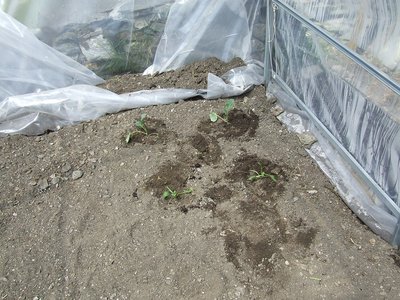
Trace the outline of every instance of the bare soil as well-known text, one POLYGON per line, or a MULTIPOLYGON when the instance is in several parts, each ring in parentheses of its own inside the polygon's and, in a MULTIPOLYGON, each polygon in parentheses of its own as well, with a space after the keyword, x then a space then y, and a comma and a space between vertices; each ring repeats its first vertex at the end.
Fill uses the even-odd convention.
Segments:
MULTIPOLYGON (((272 112, 275 100, 266 97, 264 86, 258 86, 246 95, 235 98, 235 109, 229 116, 229 123, 208 121, 210 110, 221 112, 226 100, 199 100, 133 110, 106 116, 96 120, 37 137, 11 136, 0 140, 0 298, 5 299, 392 299, 400 297, 400 257, 397 251, 370 231, 344 204, 329 181, 308 156, 302 143, 275 118, 272 112), (130 142, 126 144, 126 135, 135 130, 135 122, 143 112, 147 114, 148 134, 134 134, 130 142), (163 194, 167 187, 177 191, 192 189, 191 193, 164 200, 163 194), (256 172, 269 174, 255 182, 248 179, 256 172)), ((172 72, 148 78, 130 74, 112 78, 104 86, 119 93, 153 87, 176 87, 179 82, 199 81, 197 88, 205 88, 203 81, 208 70, 220 74, 232 67, 212 59, 172 72)))

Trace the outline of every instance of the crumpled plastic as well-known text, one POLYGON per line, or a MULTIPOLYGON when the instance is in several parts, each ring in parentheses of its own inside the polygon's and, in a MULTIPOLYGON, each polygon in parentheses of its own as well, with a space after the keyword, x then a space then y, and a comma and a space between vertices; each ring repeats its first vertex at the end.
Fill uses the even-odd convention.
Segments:
POLYGON ((164 32, 157 49, 154 60, 153 65, 146 69, 145 74, 154 74, 176 69, 185 65, 211 57, 215 57, 226 62, 236 57, 240 57, 247 62, 254 62, 254 58, 252 54, 254 41, 253 36, 253 27, 256 21, 260 21, 257 13, 266 1, 262 0, 255 0, 239 1, 225 0, 215 1, 193 0, 191 1, 175 1, 171 8, 164 32))
POLYGON ((1 55, 0 66, 0 102, 7 97, 17 95, 54 89, 75 84, 98 84, 104 81, 94 73, 73 60, 41 42, 24 26, 10 16, 0 10, 0 51, 1 55))
POLYGON ((169 89, 147 90, 119 95, 98 87, 87 85, 78 85, 47 91, 9 97, 0 103, 0 137, 13 134, 38 135, 49 131, 54 131, 66 126, 98 118, 107 113, 113 113, 125 110, 153 105, 167 104, 198 96, 208 99, 236 96, 250 90, 254 85, 262 83, 262 68, 251 66, 231 70, 223 76, 224 80, 213 74, 208 75, 208 88, 204 90, 186 89, 169 89))

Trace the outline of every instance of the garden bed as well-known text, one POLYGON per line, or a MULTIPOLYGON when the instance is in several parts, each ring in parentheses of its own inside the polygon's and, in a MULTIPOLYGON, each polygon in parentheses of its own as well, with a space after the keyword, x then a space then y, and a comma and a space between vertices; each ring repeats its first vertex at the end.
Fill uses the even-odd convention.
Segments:
MULTIPOLYGON (((37 137, 12 136, 0 140, 0 191, 0 298, 5 299, 226 299, 303 299, 395 298, 399 296, 399 257, 396 251, 374 234, 354 216, 338 196, 334 188, 308 155, 298 136, 289 132, 276 118, 275 99, 265 97, 265 88, 259 85, 246 95, 234 98, 234 109, 229 112, 227 121, 210 122, 209 115, 212 110, 222 116, 227 99, 186 101, 175 104, 138 109, 111 115, 37 137), (142 134, 135 124, 143 114, 147 132, 142 134), (172 192, 183 193, 175 198, 172 192)), ((242 65, 239 60, 227 65, 212 59, 176 71, 149 77, 129 74, 112 78, 102 86, 120 93, 144 89, 178 87, 205 88, 207 71, 221 75, 232 67, 242 65)))

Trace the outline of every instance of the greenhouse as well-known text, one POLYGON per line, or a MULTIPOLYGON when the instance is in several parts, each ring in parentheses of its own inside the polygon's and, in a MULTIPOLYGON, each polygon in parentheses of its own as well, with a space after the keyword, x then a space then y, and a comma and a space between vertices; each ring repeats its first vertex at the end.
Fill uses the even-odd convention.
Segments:
POLYGON ((164 0, 60 1, 0 0, 1 45, 0 78, 0 190, 0 296, 4 299, 87 299, 270 299, 399 298, 400 224, 400 1, 298 0, 164 0))

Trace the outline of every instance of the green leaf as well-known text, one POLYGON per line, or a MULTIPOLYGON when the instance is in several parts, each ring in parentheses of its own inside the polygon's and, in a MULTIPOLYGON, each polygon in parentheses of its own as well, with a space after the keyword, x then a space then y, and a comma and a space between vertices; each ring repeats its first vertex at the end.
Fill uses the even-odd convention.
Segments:
POLYGON ((211 112, 209 116, 211 121, 212 122, 216 122, 218 120, 218 116, 215 112, 211 112))
POLYGON ((235 103, 233 99, 229 99, 225 104, 224 111, 225 118, 227 118, 229 113, 233 108, 235 105, 235 103))
POLYGON ((171 193, 167 190, 165 191, 164 191, 162 196, 164 200, 165 199, 168 199, 170 197, 171 193))
POLYGON ((269 176, 273 182, 277 182, 276 175, 270 174, 269 175, 269 176))
POLYGON ((135 126, 139 129, 141 129, 143 125, 143 122, 140 120, 138 120, 135 122, 135 126))
POLYGON ((224 114, 227 115, 231 109, 232 110, 234 107, 234 100, 232 99, 231 99, 227 100, 227 101, 224 108, 224 114))
POLYGON ((143 115, 142 113, 139 121, 138 119, 135 123, 136 128, 141 131, 147 135, 147 128, 145 124, 145 119, 147 115, 144 112, 143 115))

